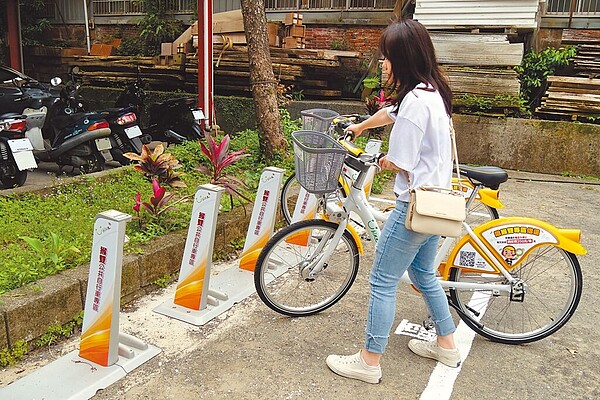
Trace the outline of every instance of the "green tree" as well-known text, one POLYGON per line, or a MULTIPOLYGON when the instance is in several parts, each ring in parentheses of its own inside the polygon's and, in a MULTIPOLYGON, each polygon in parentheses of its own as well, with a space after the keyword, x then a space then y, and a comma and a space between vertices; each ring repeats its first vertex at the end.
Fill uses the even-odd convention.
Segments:
POLYGON ((272 160, 278 152, 287 148, 287 142, 283 135, 281 118, 277 101, 278 83, 273 72, 268 41, 266 17, 263 0, 241 0, 241 6, 248 48, 250 76, 252 92, 255 104, 260 141, 261 154, 268 160, 272 160))
POLYGON ((136 0, 135 3, 142 9, 144 14, 138 23, 140 29, 140 33, 139 37, 129 37, 124 39, 119 49, 119 54, 128 55, 135 55, 152 56, 160 54, 160 47, 162 42, 171 42, 179 36, 183 30, 181 21, 172 17, 167 10, 166 2, 161 0, 136 0))

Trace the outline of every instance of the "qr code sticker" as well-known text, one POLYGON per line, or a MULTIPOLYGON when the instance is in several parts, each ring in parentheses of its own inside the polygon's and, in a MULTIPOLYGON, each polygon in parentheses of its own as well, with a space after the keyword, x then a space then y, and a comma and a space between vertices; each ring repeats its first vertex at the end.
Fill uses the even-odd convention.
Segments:
POLYGON ((460 256, 459 261, 459 265, 467 267, 475 267, 475 257, 476 253, 473 251, 460 251, 459 256, 460 256))

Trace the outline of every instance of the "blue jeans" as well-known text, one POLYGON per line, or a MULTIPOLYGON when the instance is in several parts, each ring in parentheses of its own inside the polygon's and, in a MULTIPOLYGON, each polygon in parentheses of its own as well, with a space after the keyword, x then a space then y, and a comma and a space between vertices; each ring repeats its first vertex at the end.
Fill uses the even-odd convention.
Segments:
POLYGON ((422 293, 429 312, 432 317, 436 327, 436 331, 439 336, 449 335, 455 331, 455 325, 450 313, 446 296, 436 277, 434 263, 439 236, 417 233, 404 228, 408 203, 397 200, 396 205, 382 231, 380 240, 377 245, 374 263, 371 271, 369 280, 371 287, 368 310, 365 349, 374 353, 383 354, 388 341, 395 315, 397 287, 403 274, 408 270, 409 275, 416 288, 422 293))

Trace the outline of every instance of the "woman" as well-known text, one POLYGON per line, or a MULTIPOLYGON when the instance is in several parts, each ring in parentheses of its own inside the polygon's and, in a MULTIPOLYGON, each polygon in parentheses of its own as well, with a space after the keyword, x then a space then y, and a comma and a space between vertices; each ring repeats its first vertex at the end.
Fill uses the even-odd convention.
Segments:
POLYGON ((437 339, 431 342, 412 339, 407 346, 419 356, 435 359, 451 367, 459 367, 461 359, 453 338, 455 327, 444 292, 436 278, 434 262, 439 236, 417 233, 404 228, 410 188, 427 185, 451 187, 452 162, 450 133, 451 91, 436 61, 434 47, 426 28, 415 20, 401 20, 386 27, 380 39, 380 50, 384 57, 383 68, 390 78, 395 96, 391 106, 380 110, 364 122, 348 127, 358 136, 365 130, 393 123, 389 141, 389 152, 379 162, 381 169, 397 171, 394 189, 397 199, 396 206, 382 230, 369 280, 371 286, 364 348, 356 354, 348 356, 329 355, 325 361, 330 369, 337 374, 371 383, 378 383, 382 376, 380 360, 386 346, 395 315, 396 293, 401 277, 407 269, 414 284, 422 294, 436 327, 437 339))

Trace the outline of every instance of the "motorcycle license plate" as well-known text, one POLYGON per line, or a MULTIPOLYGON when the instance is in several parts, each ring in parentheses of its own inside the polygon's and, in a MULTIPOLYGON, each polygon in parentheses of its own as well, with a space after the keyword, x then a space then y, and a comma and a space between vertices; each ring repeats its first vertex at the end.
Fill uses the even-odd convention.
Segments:
POLYGON ((125 132, 128 138, 132 139, 136 137, 142 136, 142 132, 138 125, 135 125, 124 129, 125 132))
POLYGON ((8 143, 18 168, 21 171, 27 169, 37 168, 37 164, 32 151, 33 147, 30 142, 28 138, 24 138, 20 139, 8 140, 8 143))
POLYGON ((108 150, 112 148, 111 141, 110 143, 110 138, 98 138, 100 139, 95 139, 95 141, 97 148, 99 151, 108 150))
POLYGON ((195 120, 197 120, 197 121, 206 119, 204 114, 202 110, 200 109, 196 109, 198 110, 192 110, 192 113, 195 120))
POLYGON ((18 139, 8 140, 9 148, 10 146, 12 152, 15 153, 25 151, 29 151, 33 150, 33 146, 28 138, 20 138, 22 139, 18 139))

